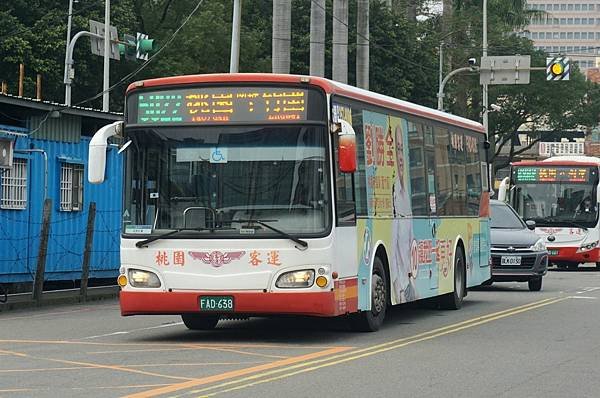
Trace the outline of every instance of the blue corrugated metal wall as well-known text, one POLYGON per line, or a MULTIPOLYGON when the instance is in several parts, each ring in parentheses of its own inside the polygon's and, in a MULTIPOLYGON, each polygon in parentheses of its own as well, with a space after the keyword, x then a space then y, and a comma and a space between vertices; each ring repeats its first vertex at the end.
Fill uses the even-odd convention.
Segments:
POLYGON ((122 158, 113 147, 109 149, 108 154, 106 180, 104 184, 92 185, 87 182, 87 163, 89 138, 83 136, 78 143, 61 142, 17 137, 14 156, 28 159, 28 201, 26 210, 14 210, 0 209, 0 283, 27 282, 33 281, 35 273, 39 248, 44 196, 44 159, 41 153, 20 153, 19 150, 36 148, 46 152, 48 159, 48 197, 52 199, 52 210, 46 264, 45 280, 76 280, 81 278, 81 268, 83 260, 89 204, 92 201, 96 203, 96 213, 93 248, 90 264, 90 278, 117 277, 119 265, 119 248, 122 195, 122 158), (60 185, 61 163, 65 159, 84 164, 83 210, 70 212, 60 211, 60 185))

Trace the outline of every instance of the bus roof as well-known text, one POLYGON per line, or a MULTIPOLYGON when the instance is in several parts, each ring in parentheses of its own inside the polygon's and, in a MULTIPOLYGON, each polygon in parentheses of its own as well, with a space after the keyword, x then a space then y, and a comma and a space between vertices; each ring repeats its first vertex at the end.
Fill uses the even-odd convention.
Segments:
POLYGON ((568 166, 572 165, 583 166, 600 166, 600 158, 593 157, 587 156, 557 156, 538 161, 525 161, 517 162, 510 164, 513 166, 547 166, 551 165, 558 166, 568 166))
POLYGON ((311 84, 319 87, 329 94, 338 94, 346 97, 389 108, 412 115, 419 116, 475 131, 485 133, 483 126, 479 123, 471 120, 398 99, 323 78, 310 76, 262 73, 239 73, 235 74, 211 74, 178 76, 152 79, 136 82, 129 85, 127 93, 138 88, 147 87, 181 85, 199 83, 251 83, 262 82, 267 83, 271 82, 278 83, 297 83, 311 84))

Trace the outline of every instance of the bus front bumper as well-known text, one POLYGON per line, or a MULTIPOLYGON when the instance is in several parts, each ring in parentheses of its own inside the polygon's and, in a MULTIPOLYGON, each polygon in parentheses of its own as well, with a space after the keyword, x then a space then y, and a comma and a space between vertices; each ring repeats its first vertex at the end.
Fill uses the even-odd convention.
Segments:
POLYGON ((296 292, 292 293, 282 292, 225 292, 221 291, 217 293, 209 291, 161 292, 124 290, 120 292, 120 301, 121 315, 125 316, 136 315, 162 315, 192 313, 200 313, 200 296, 232 296, 234 308, 232 312, 225 312, 201 311, 206 313, 228 315, 234 314, 239 315, 298 315, 319 316, 323 317, 340 315, 347 311, 342 312, 334 291, 314 292, 296 292))
POLYGON ((596 248, 591 250, 582 252, 578 252, 578 248, 574 247, 546 247, 549 253, 549 257, 550 261, 558 263, 563 262, 583 263, 592 262, 600 262, 600 248, 596 248))

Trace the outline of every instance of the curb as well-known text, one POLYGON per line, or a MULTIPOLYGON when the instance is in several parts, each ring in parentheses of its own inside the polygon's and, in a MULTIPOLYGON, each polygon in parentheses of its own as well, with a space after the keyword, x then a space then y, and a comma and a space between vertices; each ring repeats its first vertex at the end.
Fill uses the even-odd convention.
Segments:
POLYGON ((119 286, 112 286, 90 287, 85 298, 80 295, 80 289, 69 289, 43 292, 40 302, 33 300, 31 292, 27 293, 11 294, 7 296, 7 303, 0 302, 0 313, 19 309, 41 307, 56 305, 74 304, 113 299, 117 298, 119 293, 119 286))

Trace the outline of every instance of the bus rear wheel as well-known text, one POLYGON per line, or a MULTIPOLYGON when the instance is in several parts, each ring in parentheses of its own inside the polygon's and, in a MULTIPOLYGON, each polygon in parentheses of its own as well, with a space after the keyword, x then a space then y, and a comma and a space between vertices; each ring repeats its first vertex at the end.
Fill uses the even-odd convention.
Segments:
POLYGON ((193 330, 210 330, 214 329, 217 324, 219 320, 219 315, 186 314, 182 314, 181 317, 183 322, 188 329, 193 330))
POLYGON ((443 309, 454 310, 461 309, 466 290, 465 279, 465 264, 463 251, 461 247, 457 247, 455 255, 454 270, 454 288, 452 292, 439 297, 439 306, 443 309))
POLYGON ((379 257, 375 257, 373 265, 371 288, 371 310, 357 313, 351 315, 350 320, 352 329, 356 331, 367 332, 373 332, 379 330, 384 320, 386 312, 389 294, 388 288, 387 277, 385 272, 383 263, 379 257))

